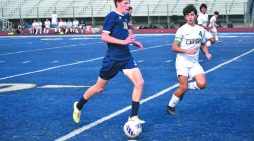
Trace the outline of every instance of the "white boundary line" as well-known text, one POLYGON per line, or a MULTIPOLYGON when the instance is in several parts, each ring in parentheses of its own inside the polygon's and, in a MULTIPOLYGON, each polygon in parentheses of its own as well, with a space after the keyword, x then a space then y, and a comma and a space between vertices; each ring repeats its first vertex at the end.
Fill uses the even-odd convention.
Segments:
MULTIPOLYGON (((99 58, 95 58, 83 61, 80 61, 73 63, 61 65, 48 68, 35 71, 24 73, 13 75, 0 78, 0 80, 4 80, 16 77, 27 75, 37 73, 46 71, 55 69, 64 67, 71 66, 84 63, 98 60, 105 58, 103 57, 97 57, 99 58)), ((142 49, 144 50, 150 49, 157 48, 170 45, 171 44, 162 44, 164 45, 159 45, 151 47, 146 48, 142 49)), ((142 51, 139 49, 135 50, 130 51, 133 52, 142 51)))
MULTIPOLYGON (((56 141, 64 141, 69 139, 87 130, 104 122, 111 119, 112 118, 121 114, 131 109, 131 106, 128 106, 124 108, 113 113, 98 120, 82 127, 71 132, 55 140, 56 141)), ((151 96, 140 101, 140 104, 142 104, 158 97, 177 87, 178 87, 178 83, 177 83, 151 96)), ((234 58, 228 61, 214 67, 210 69, 205 72, 206 74, 216 70, 217 69, 238 59, 248 54, 253 52, 254 50, 254 49, 251 50, 234 58)))

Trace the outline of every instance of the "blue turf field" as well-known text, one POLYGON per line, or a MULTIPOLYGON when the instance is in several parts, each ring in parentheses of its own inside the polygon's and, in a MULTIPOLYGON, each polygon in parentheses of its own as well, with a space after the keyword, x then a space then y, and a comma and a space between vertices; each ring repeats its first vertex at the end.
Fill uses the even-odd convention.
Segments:
MULTIPOLYGON (((0 37, 0 137, 1 141, 15 141, 20 140, 25 141, 46 140, 86 140, 91 141, 128 140, 124 134, 122 128, 130 112, 132 84, 121 72, 113 79, 112 79, 102 94, 96 96, 88 102, 83 109, 80 123, 75 125, 72 119, 72 110, 73 102, 80 99, 81 95, 86 91, 87 87, 95 83, 101 66, 102 59, 106 50, 106 44, 101 41, 99 36, 61 36, 25 37, 0 37), (21 87, 20 83, 31 84, 29 89, 11 91, 21 87), (50 88, 46 85, 63 85, 56 88, 50 88), (8 84, 18 84, 11 86, 8 84)), ((168 115, 165 109, 176 87, 177 81, 174 62, 176 54, 171 51, 171 44, 175 35, 171 34, 138 35, 136 39, 143 43, 145 49, 141 51, 132 46, 132 53, 142 72, 145 82, 142 105, 140 109, 139 116, 146 121, 143 131, 137 140, 148 141, 242 141, 254 141, 254 135, 254 56, 254 33, 221 33, 222 42, 209 48, 213 56, 213 60, 209 61, 201 53, 200 57, 201 64, 207 73, 208 87, 202 91, 188 90, 183 101, 177 105, 178 115, 174 116, 168 115)))

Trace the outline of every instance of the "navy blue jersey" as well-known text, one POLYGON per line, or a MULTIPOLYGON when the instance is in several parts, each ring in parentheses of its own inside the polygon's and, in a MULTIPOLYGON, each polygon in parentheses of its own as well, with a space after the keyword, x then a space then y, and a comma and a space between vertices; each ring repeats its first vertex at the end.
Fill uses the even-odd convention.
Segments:
MULTIPOLYGON (((121 40, 125 40, 128 36, 129 34, 128 29, 129 15, 122 15, 113 11, 106 16, 103 27, 103 32, 108 32, 110 36, 121 40)), ((106 56, 108 56, 113 60, 125 60, 129 59, 131 55, 129 47, 129 45, 122 45, 110 43, 107 43, 108 47, 108 52, 107 50, 106 56)))

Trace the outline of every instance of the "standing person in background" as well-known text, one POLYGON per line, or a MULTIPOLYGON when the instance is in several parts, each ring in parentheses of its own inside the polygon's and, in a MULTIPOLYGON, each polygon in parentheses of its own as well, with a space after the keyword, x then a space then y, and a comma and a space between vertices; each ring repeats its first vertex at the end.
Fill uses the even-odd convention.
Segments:
POLYGON ((45 22, 44 23, 44 27, 45 25, 44 30, 44 34, 48 34, 50 29, 50 24, 51 24, 49 20, 47 18, 45 22))
POLYGON ((197 12, 196 8, 192 5, 188 5, 183 9, 183 13, 186 23, 178 29, 175 35, 175 39, 171 50, 178 54, 177 55, 175 64, 179 86, 177 90, 173 93, 172 97, 167 106, 167 110, 169 114, 176 115, 175 107, 178 102, 182 100, 184 95, 188 88, 193 89, 204 89, 206 86, 206 78, 205 73, 202 67, 199 63, 199 53, 201 49, 209 61, 211 59, 212 55, 208 52, 208 48, 206 44, 205 34, 207 33, 205 29, 195 24, 195 20, 196 18, 197 12), (190 83, 188 87, 188 77, 196 81, 190 83))
POLYGON ((217 11, 215 11, 213 16, 210 18, 210 22, 209 26, 213 27, 211 28, 213 29, 210 29, 211 32, 215 34, 215 38, 216 42, 222 42, 220 41, 219 41, 217 27, 219 27, 219 26, 216 22, 217 19, 219 15, 219 12, 217 11))
POLYGON ((204 27, 202 28, 206 29, 206 35, 205 33, 206 37, 206 38, 208 41, 207 40, 206 44, 208 47, 212 45, 212 43, 213 45, 215 41, 211 33, 207 32, 213 27, 209 26, 208 25, 208 14, 206 13, 207 9, 207 5, 205 4, 201 4, 200 8, 200 12, 201 12, 197 19, 198 23, 198 25, 204 27))
POLYGON ((130 6, 128 10, 128 13, 127 14, 129 15, 129 19, 130 23, 129 21, 128 25, 132 30, 133 28, 133 21, 132 16, 133 8, 130 6))
POLYGON ((51 22, 52 29, 53 28, 54 28, 56 33, 57 31, 58 21, 57 17, 58 19, 58 14, 57 16, 56 11, 53 11, 53 13, 51 17, 52 17, 51 22))
POLYGON ((102 38, 101 36, 102 41, 106 42, 108 46, 108 49, 103 61, 102 67, 101 67, 99 76, 96 83, 85 92, 82 96, 79 102, 75 102, 73 108, 73 118, 74 122, 79 123, 80 119, 81 111, 85 103, 96 94, 101 93, 110 80, 120 71, 124 73, 133 83, 134 87, 132 94, 132 106, 131 113, 127 121, 135 121, 140 124, 144 124, 146 122, 138 118, 138 112, 140 104, 140 101, 143 89, 144 81, 141 72, 132 56, 129 48, 129 44, 133 44, 139 48, 143 48, 143 46, 140 42, 136 41, 134 35, 129 33, 130 30, 128 26, 129 18, 125 13, 128 12, 129 0, 114 0, 114 5, 115 3, 116 10, 111 12, 106 16, 105 21, 103 27, 102 38))

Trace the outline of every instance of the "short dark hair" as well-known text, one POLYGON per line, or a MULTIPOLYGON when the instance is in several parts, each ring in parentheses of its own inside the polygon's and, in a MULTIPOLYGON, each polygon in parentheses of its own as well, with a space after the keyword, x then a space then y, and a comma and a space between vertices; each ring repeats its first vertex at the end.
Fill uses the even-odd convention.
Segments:
POLYGON ((200 9, 200 12, 203 7, 207 9, 207 5, 203 3, 202 3, 199 9, 200 9))
POLYGON ((130 6, 128 9, 129 10, 130 10, 134 9, 130 6))
POLYGON ((115 7, 117 7, 117 3, 116 5, 117 2, 122 2, 124 0, 114 0, 115 7))
POLYGON ((214 11, 215 16, 216 15, 219 15, 219 12, 218 11, 214 11))
POLYGON ((195 14, 196 15, 197 15, 197 11, 194 5, 190 4, 186 6, 183 10, 183 15, 186 16, 187 14, 192 12, 192 10, 195 14))

